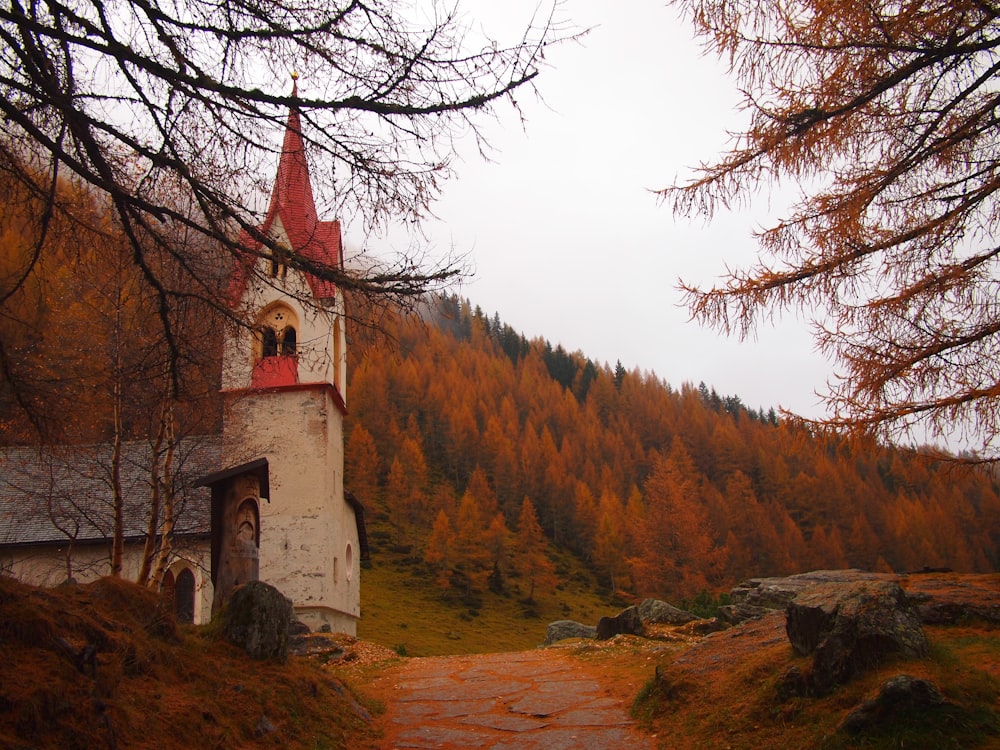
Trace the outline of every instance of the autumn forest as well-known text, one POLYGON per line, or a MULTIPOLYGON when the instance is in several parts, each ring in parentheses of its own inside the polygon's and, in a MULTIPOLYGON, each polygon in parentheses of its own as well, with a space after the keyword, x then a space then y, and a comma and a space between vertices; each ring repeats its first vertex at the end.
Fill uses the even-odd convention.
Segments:
MULTIPOLYGON (((725 589, 744 577, 850 566, 886 572, 948 567, 958 571, 988 571, 1000 568, 1000 492, 991 470, 931 462, 922 452, 816 432, 763 406, 744 405, 738 395, 720 395, 708 384, 667 384, 652 373, 595 362, 539 338, 531 340, 465 299, 438 297, 414 315, 383 315, 350 331, 345 483, 390 536, 378 542, 408 551, 444 590, 481 591, 513 574, 526 584, 528 597, 557 585, 552 545, 577 555, 609 592, 679 598, 725 589)), ((233 322, 194 295, 164 318, 155 286, 131 264, 116 232, 100 230, 101 209, 83 193, 67 189, 64 200, 79 205, 50 219, 42 255, 27 228, 41 212, 36 196, 19 195, 12 186, 4 224, 0 277, 7 291, 0 302, 0 443, 149 441, 158 455, 180 438, 217 431, 221 423, 218 376, 222 332, 233 322)), ((225 288, 223 264, 204 250, 206 287, 225 288)), ((149 259, 169 274, 176 259, 166 253, 149 259)))
POLYGON ((721 396, 706 384, 671 386, 650 373, 599 364, 540 339, 530 341, 500 320, 455 297, 440 299, 419 321, 407 317, 387 325, 393 344, 369 343, 356 334, 351 351, 346 477, 349 488, 392 528, 392 543, 419 554, 441 587, 480 588, 511 571, 540 589, 555 584, 544 537, 590 564, 608 591, 679 598, 725 589, 744 577, 846 567, 895 572, 947 567, 960 571, 995 571, 1000 537, 1000 491, 988 471, 931 462, 920 452, 816 433, 767 409, 746 407, 737 396, 721 396))

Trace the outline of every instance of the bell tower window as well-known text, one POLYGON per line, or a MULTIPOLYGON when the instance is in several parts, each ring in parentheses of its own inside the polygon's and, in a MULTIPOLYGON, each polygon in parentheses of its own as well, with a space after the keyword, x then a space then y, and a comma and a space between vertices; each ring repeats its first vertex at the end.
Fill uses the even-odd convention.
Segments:
POLYGON ((298 382, 298 318, 293 309, 284 303, 279 302, 265 308, 258 317, 257 327, 258 333, 252 376, 252 387, 267 387, 294 384, 298 382))
POLYGON ((274 329, 264 326, 262 333, 262 357, 268 357, 277 356, 278 348, 277 338, 274 329))
POLYGON ((290 326, 286 326, 280 334, 281 346, 281 356, 296 356, 296 331, 294 327, 290 326))

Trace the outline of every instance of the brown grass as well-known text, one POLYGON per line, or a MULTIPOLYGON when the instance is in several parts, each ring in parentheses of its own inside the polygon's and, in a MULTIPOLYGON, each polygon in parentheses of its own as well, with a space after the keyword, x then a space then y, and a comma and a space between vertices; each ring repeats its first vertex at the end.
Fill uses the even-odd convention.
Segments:
POLYGON ((662 748, 727 748, 734 750, 780 747, 784 750, 861 747, 962 748, 1000 748, 1000 676, 997 672, 998 634, 996 627, 983 624, 967 627, 928 627, 933 652, 929 659, 888 659, 879 667, 822 698, 781 697, 779 678, 793 665, 807 671, 809 659, 797 656, 784 637, 784 617, 780 612, 764 620, 716 634, 679 653, 662 659, 634 705, 637 718, 663 739, 662 748), (933 681, 953 705, 940 709, 924 710, 852 739, 837 728, 846 715, 863 700, 874 695, 885 680, 901 672, 933 681))
POLYGON ((311 660, 292 657, 286 665, 252 661, 240 651, 213 638, 209 630, 177 626, 154 592, 120 581, 106 579, 87 585, 43 591, 0 577, 0 641, 4 645, 0 673, 0 748, 147 748, 151 750, 258 747, 293 748, 358 748, 371 746, 373 733, 349 691, 334 677, 311 660), (95 668, 79 668, 72 653, 88 646, 96 647, 95 668), (261 737, 254 736, 264 715, 276 730, 261 737))

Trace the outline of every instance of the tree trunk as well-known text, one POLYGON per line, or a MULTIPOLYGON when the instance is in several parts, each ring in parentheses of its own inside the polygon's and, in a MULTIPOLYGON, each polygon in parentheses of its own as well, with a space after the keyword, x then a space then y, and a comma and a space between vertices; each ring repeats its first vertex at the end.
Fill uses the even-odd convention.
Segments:
MULTIPOLYGON (((120 378, 116 374, 116 381, 114 385, 114 397, 113 414, 114 424, 111 463, 112 504, 113 508, 113 530, 110 573, 112 577, 120 577, 122 573, 124 554, 124 503, 121 486, 122 436, 121 404, 122 398, 122 389, 120 378)), ((116 355, 116 359, 120 359, 120 355, 116 355)))
POLYGON ((168 566, 172 550, 172 536, 175 520, 173 473, 173 461, 175 448, 173 399, 168 399, 165 404, 161 422, 166 441, 166 452, 164 456, 160 479, 163 510, 163 522, 161 528, 159 548, 152 579, 149 583, 149 587, 159 590, 168 566))

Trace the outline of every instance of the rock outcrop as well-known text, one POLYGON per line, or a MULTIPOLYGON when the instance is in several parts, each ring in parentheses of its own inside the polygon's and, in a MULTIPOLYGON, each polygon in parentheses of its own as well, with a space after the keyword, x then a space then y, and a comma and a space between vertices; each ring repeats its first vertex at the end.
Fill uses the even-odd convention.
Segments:
POLYGON ((805 589, 820 583, 845 583, 868 580, 881 580, 891 577, 881 574, 876 574, 854 569, 845 570, 825 570, 815 571, 783 577, 774 577, 752 578, 742 582, 729 592, 733 606, 743 604, 761 608, 782 610, 805 589))
MULTIPOLYGON (((923 624, 951 624, 969 618, 1000 625, 1000 577, 994 575, 964 576, 928 571, 906 574, 872 573, 855 569, 841 570, 822 570, 782 577, 751 578, 730 590, 732 608, 749 606, 775 610, 782 610, 803 591, 816 584, 829 583, 845 584, 863 581, 885 581, 899 583, 908 599, 915 607, 923 624)), ((728 621, 726 613, 722 611, 721 616, 728 621)))
POLYGON ((700 618, 691 613, 673 606, 666 602, 660 600, 648 598, 643 600, 638 606, 639 619, 644 623, 675 625, 683 625, 700 618))
POLYGON ((835 685, 847 681, 857 673, 880 663, 887 654, 896 653, 910 657, 919 657, 927 654, 928 644, 918 614, 898 584, 887 581, 858 581, 851 583, 820 583, 803 590, 786 607, 786 632, 793 647, 799 654, 813 656, 812 667, 808 677, 811 690, 818 694, 826 693, 835 685))

